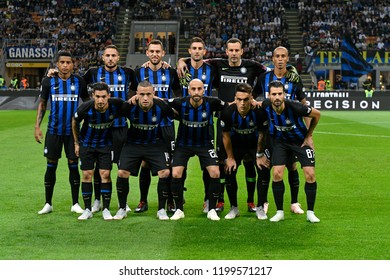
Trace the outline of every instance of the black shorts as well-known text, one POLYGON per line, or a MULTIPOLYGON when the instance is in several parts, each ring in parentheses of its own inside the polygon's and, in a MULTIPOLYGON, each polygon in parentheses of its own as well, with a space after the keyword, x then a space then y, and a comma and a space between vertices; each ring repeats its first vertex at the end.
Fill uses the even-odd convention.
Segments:
POLYGON ((257 149, 256 148, 248 149, 244 149, 240 148, 242 149, 233 149, 233 153, 237 166, 239 166, 240 165, 242 161, 248 162, 249 161, 253 161, 254 165, 256 162, 256 153, 257 149))
POLYGON ((118 169, 123 170, 129 171, 132 176, 137 176, 142 160, 146 161, 150 166, 153 176, 157 175, 158 171, 170 168, 170 154, 168 151, 164 142, 160 141, 159 143, 153 144, 144 145, 140 144, 134 144, 128 143, 123 147, 118 165, 118 169))
POLYGON ((80 169, 83 170, 93 170, 95 167, 95 162, 99 169, 110 170, 112 169, 112 154, 111 147, 107 146, 102 148, 97 148, 80 146, 80 169))
POLYGON ((167 148, 170 153, 171 156, 175 148, 175 128, 173 124, 173 122, 171 126, 165 126, 161 127, 162 138, 167 148))
POLYGON ((65 153, 67 158, 71 160, 77 160, 77 156, 75 154, 74 144, 74 140, 73 135, 55 135, 48 133, 46 133, 45 140, 44 152, 44 156, 49 159, 60 159, 62 154, 62 149, 64 146, 65 153))
POLYGON ((113 156, 113 161, 114 163, 118 163, 120 156, 121 151, 123 147, 127 140, 127 137, 128 127, 115 127, 113 128, 112 129, 112 138, 113 142, 112 146, 113 156))
POLYGON ((309 166, 315 166, 315 155, 314 150, 307 146, 301 147, 301 143, 288 143, 281 140, 275 139, 271 140, 272 151, 271 162, 273 166, 282 165, 287 165, 296 157, 300 163, 302 167, 309 166))
POLYGON ((190 158, 196 155, 199 157, 199 161, 202 169, 206 168, 208 166, 218 166, 219 162, 218 157, 213 146, 210 142, 210 147, 187 147, 177 146, 173 154, 172 167, 178 166, 182 166, 187 167, 187 164, 190 158))

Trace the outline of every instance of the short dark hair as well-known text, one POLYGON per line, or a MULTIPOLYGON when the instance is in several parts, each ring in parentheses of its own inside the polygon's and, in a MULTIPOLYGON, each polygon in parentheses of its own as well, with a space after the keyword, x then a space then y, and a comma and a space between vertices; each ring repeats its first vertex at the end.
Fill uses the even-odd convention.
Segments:
POLYGON ((252 91, 253 89, 251 85, 247 83, 240 83, 236 85, 236 93, 239 92, 245 92, 249 94, 252 94, 252 91))
POLYGON ((152 45, 160 45, 164 51, 164 47, 163 44, 160 40, 156 39, 153 39, 149 42, 147 50, 148 48, 149 50, 149 46, 152 45))
POLYGON ((108 45, 104 47, 104 51, 107 49, 115 49, 119 54, 119 50, 117 46, 113 44, 109 44, 111 45, 108 45))
POLYGON ((205 42, 199 37, 194 37, 190 40, 190 44, 189 46, 190 48, 192 44, 195 43, 202 43, 205 48, 205 42))
POLYGON ((65 56, 65 57, 69 57, 73 60, 72 54, 68 51, 62 51, 62 50, 58 52, 56 58, 56 62, 58 62, 60 58, 60 57, 65 56))
POLYGON ((226 47, 227 47, 229 43, 239 43, 242 48, 242 41, 240 39, 236 38, 230 38, 226 43, 226 47))
POLYGON ((110 94, 110 89, 108 85, 104 82, 96 82, 98 83, 94 83, 92 87, 92 92, 94 93, 96 91, 100 91, 104 90, 107 91, 108 94, 110 94))
POLYGON ((152 87, 154 91, 154 88, 152 82, 151 84, 148 80, 144 80, 138 83, 138 87, 152 87))
POLYGON ((270 82, 268 86, 270 91, 271 87, 278 88, 283 88, 284 90, 284 85, 281 81, 277 80, 274 80, 270 82))

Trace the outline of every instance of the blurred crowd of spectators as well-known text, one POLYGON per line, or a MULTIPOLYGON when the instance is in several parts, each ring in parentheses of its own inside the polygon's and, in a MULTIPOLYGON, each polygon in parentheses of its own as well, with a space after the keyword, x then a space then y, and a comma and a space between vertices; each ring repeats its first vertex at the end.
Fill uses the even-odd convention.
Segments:
POLYGON ((301 29, 303 36, 303 42, 305 46, 311 41, 315 41, 320 49, 331 49, 338 50, 341 44, 341 41, 345 34, 351 35, 352 39, 359 50, 366 50, 370 49, 375 50, 390 49, 390 6, 388 1, 376 0, 349 0, 345 1, 335 0, 302 0, 298 2, 301 29))
POLYGON ((90 66, 99 64, 100 60, 101 52, 105 45, 112 43, 115 38, 116 28, 116 16, 120 8, 121 1, 117 0, 99 0, 95 1, 79 0, 26 0, 10 0, 6 2, 2 1, 0 22, 1 42, 6 39, 20 46, 46 46, 52 42, 58 42, 58 49, 65 49, 71 51, 76 58, 76 66, 81 72, 90 66))
POLYGON ((115 43, 116 19, 119 9, 124 6, 132 8, 133 20, 181 20, 181 35, 187 38, 194 36, 202 37, 206 43, 209 57, 220 57, 224 55, 225 42, 233 36, 242 40, 244 45, 244 57, 262 62, 269 60, 275 47, 280 45, 290 48, 288 37, 288 26, 285 14, 285 8, 298 8, 302 35, 302 48, 311 42, 317 42, 319 49, 339 49, 344 33, 349 33, 359 49, 390 49, 390 6, 381 0, 302 0, 298 1, 274 0, 229 0, 225 1, 205 0, 88 0, 0 0, 0 44, 5 39, 11 39, 19 44, 47 45, 49 41, 58 41, 58 48, 70 50, 77 59, 76 66, 81 73, 90 66, 99 65, 102 51, 105 45, 115 43), (196 20, 183 19, 182 11, 189 8, 195 9, 196 20))

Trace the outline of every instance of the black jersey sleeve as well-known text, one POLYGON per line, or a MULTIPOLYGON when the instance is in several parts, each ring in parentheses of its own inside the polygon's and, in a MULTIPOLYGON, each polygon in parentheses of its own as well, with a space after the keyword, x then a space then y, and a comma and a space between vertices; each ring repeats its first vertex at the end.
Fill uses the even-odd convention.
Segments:
POLYGON ((43 78, 41 86, 40 98, 46 101, 49 99, 50 91, 50 77, 47 77, 43 78))
POLYGON ((223 110, 222 109, 221 116, 221 123, 220 121, 221 127, 223 132, 228 132, 231 130, 232 126, 232 115, 236 108, 236 104, 231 104, 223 110))

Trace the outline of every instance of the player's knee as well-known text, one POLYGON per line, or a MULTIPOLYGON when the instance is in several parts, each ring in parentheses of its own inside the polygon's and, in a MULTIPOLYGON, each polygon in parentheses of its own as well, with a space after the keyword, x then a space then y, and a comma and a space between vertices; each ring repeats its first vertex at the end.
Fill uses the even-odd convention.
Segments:
POLYGON ((119 171, 118 169, 118 177, 123 178, 128 178, 130 176, 130 172, 125 170, 120 169, 119 171))
POLYGON ((308 167, 303 169, 304 171, 305 178, 306 182, 311 183, 315 182, 316 180, 315 171, 313 167, 308 167))
POLYGON ((220 176, 220 171, 218 166, 211 166, 213 167, 209 167, 208 169, 210 177, 211 178, 219 178, 220 176))
POLYGON ((168 169, 164 169, 159 171, 158 172, 158 177, 161 178, 165 178, 169 177, 170 173, 170 170, 168 169))
POLYGON ((279 181, 283 180, 283 169, 285 168, 281 169, 274 168, 273 175, 273 181, 279 181))
POLYGON ((93 170, 83 170, 82 173, 82 181, 85 182, 92 182, 93 170))

